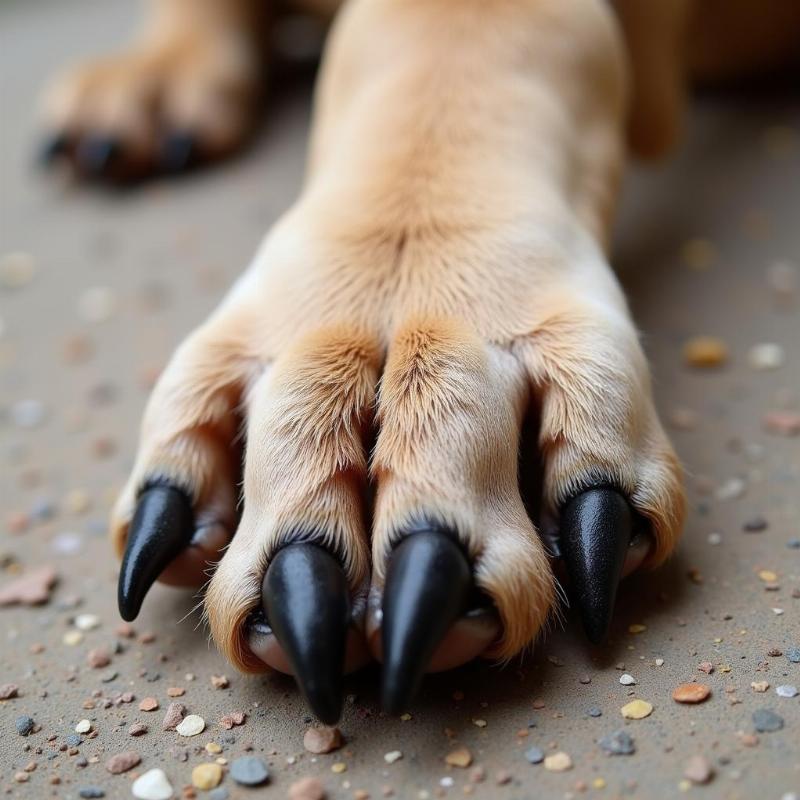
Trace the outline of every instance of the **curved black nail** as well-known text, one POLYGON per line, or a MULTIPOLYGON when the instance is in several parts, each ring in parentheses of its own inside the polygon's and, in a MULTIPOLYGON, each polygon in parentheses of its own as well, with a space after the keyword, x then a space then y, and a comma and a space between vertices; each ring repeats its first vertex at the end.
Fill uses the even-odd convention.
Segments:
POLYGON ((197 154, 197 144, 194 136, 187 133, 175 133, 168 136, 161 145, 160 162, 162 169, 168 172, 179 172, 192 166, 195 162, 197 154))
POLYGON ((343 703, 343 676, 346 641, 350 619, 349 590, 345 573, 339 561, 321 546, 307 542, 298 542, 281 548, 271 561, 262 583, 262 603, 269 624, 287 656, 296 679, 309 707, 323 723, 331 725, 338 721, 343 703))
POLYGON ((64 133, 58 133, 45 137, 39 149, 38 160, 43 166, 49 166, 58 158, 66 154, 69 143, 69 137, 64 133))
POLYGON ((90 175, 100 175, 108 171, 120 153, 121 149, 118 141, 110 137, 89 137, 80 141, 75 151, 75 160, 78 167, 84 172, 90 175))
POLYGON ((384 709, 390 713, 399 713, 408 707, 437 647, 451 626, 466 609, 473 584, 469 561, 452 534, 442 530, 412 532, 401 540, 389 558, 383 598, 382 641, 383 661, 382 694, 384 709))
POLYGON ((145 489, 139 497, 135 513, 129 528, 126 548, 120 571, 118 587, 118 607, 122 618, 128 622, 134 620, 138 614, 147 592, 164 569, 189 543, 194 531, 193 513, 190 499, 182 490, 166 484, 157 484, 145 489))
POLYGON ((600 644, 607 636, 613 612, 615 599, 634 525, 634 514, 626 498, 616 490, 608 487, 589 489, 573 498, 562 508, 560 530, 560 548, 571 583, 572 595, 576 601, 588 639, 594 644, 600 644))

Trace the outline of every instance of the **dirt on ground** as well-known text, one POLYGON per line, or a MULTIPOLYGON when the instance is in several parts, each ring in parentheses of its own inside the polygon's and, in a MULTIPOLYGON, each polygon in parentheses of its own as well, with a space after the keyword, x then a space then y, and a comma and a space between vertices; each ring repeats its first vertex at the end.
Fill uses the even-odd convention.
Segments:
POLYGON ((800 113, 797 98, 760 91, 742 96, 707 96, 697 101, 680 152, 664 167, 634 170, 627 183, 615 255, 652 363, 658 404, 686 468, 691 509, 683 543, 668 567, 624 582, 610 642, 590 650, 569 609, 527 659, 501 667, 480 663, 429 678, 408 714, 394 719, 380 713, 375 668, 349 677, 340 748, 315 755, 303 745, 311 721, 290 678, 238 675, 210 645, 191 593, 156 586, 134 626, 121 625, 115 604, 117 563, 105 535, 108 509, 134 458, 139 416, 154 378, 182 337, 207 314, 250 258, 260 238, 299 191, 308 121, 308 90, 274 99, 254 147, 223 167, 178 180, 153 182, 125 193, 84 188, 42 174, 31 167, 37 131, 32 103, 46 76, 65 62, 121 44, 136 16, 136 4, 93 0, 0 5, 1 106, 0 193, 0 792, 13 798, 131 797, 132 788, 157 796, 226 798, 285 797, 299 780, 308 798, 322 787, 331 798, 543 797, 752 798, 783 800, 800 796, 800 404, 800 113))

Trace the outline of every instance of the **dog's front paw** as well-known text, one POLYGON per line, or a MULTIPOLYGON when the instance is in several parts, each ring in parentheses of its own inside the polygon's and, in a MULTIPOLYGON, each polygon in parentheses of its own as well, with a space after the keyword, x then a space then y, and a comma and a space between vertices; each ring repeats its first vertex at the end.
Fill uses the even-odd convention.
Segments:
POLYGON ((269 666, 295 674, 312 708, 323 721, 335 721, 342 703, 342 673, 363 663, 371 654, 383 663, 383 702, 390 711, 407 707, 424 672, 454 667, 481 654, 507 661, 534 641, 554 607, 557 585, 551 556, 562 557, 591 640, 603 638, 611 616, 617 584, 626 570, 663 561, 677 540, 685 510, 678 463, 654 412, 646 361, 614 278, 600 264, 591 297, 578 290, 574 275, 541 277, 537 300, 509 301, 509 319, 499 320, 492 305, 471 303, 457 294, 413 314, 407 304, 380 302, 380 284, 316 261, 303 242, 321 240, 301 215, 289 216, 269 239, 249 274, 217 313, 180 348, 155 389, 146 413, 137 465, 116 509, 114 531, 121 552, 120 609, 128 619, 135 615, 153 579, 200 586, 209 566, 216 564, 204 602, 215 643, 242 671, 259 672, 269 666), (519 486, 519 460, 526 419, 533 405, 541 411, 538 452, 543 467, 542 512, 531 520, 519 486), (509 338, 493 334, 521 310, 532 327, 509 338), (237 518, 237 486, 243 485, 243 513, 237 518), (245 453, 238 447, 240 427, 246 431, 245 453), (554 544, 549 552, 540 531, 554 544), (299 252, 305 269, 295 269, 299 252))
POLYGON ((202 162, 218 159, 238 149, 253 129, 262 80, 262 64, 249 34, 231 34, 224 30, 192 31, 188 29, 149 39, 130 51, 77 66, 56 76, 44 94, 42 117, 47 136, 42 149, 44 163, 67 162, 82 177, 117 182, 138 179, 154 173, 181 171, 202 162))

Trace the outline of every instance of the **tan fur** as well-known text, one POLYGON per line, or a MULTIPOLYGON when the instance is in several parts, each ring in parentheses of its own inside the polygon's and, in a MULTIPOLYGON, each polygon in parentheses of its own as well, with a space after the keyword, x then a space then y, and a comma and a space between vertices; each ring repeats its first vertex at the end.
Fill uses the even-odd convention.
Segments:
MULTIPOLYGON (((555 582, 542 545, 525 511, 516 485, 521 421, 532 398, 541 406, 546 512, 552 516, 572 493, 599 481, 618 484, 652 525, 651 566, 663 562, 677 543, 685 512, 680 467, 655 412, 647 365, 627 307, 606 255, 623 158, 631 88, 627 62, 633 64, 633 136, 643 153, 662 152, 679 130, 684 74, 680 48, 694 4, 673 0, 658 7, 663 26, 654 29, 634 2, 617 0, 629 49, 609 7, 600 0, 453 0, 350 0, 334 24, 319 82, 307 180, 300 198, 269 233, 250 267, 214 317, 179 349, 148 404, 136 466, 115 510, 113 532, 121 550, 138 491, 149 478, 165 474, 191 491, 199 519, 223 526, 226 537, 196 544, 206 561, 214 562, 233 531, 240 454, 234 445, 240 412, 247 420, 243 518, 209 585, 205 608, 214 638, 227 657, 246 672, 265 668, 247 648, 243 623, 259 602, 260 584, 271 554, 288 536, 317 536, 341 556, 354 592, 370 579, 380 588, 393 538, 421 520, 441 521, 456 530, 475 561, 477 580, 501 612, 503 634, 490 655, 508 659, 533 641, 554 605, 555 582), (371 532, 364 497, 369 480, 377 487, 371 532), (372 465, 368 464, 367 439, 378 430, 372 465)), ((212 36, 194 53, 212 52, 217 26, 243 30, 249 4, 203 1, 191 26, 212 36)), ((150 53, 183 39, 188 0, 161 0, 171 20, 148 38, 150 53)), ((196 563, 178 559, 176 567, 200 582, 196 563)))
POLYGON ((627 86, 622 43, 610 11, 597 0, 510 0, 494 3, 490 16, 481 0, 353 0, 336 20, 320 80, 308 178, 301 198, 268 235, 248 272, 226 301, 211 329, 192 337, 162 378, 146 416, 141 454, 116 519, 121 540, 136 490, 147 475, 167 471, 190 484, 202 511, 204 488, 230 453, 209 446, 209 435, 226 440, 237 397, 243 397, 248 420, 243 519, 209 586, 205 605, 212 632, 223 652, 243 670, 264 668, 247 650, 242 623, 259 602, 260 581, 274 547, 287 535, 316 534, 343 556, 354 591, 370 575, 363 501, 367 472, 364 438, 375 405, 379 433, 371 472, 377 488, 372 535, 372 581, 380 587, 391 539, 417 519, 440 520, 456 529, 474 558, 478 582, 494 601, 503 620, 503 635, 491 655, 507 659, 532 642, 552 609, 556 586, 543 547, 525 511, 516 484, 521 419, 533 394, 545 404, 541 446, 547 459, 546 496, 552 510, 571 492, 600 476, 618 483, 654 522, 657 563, 673 548, 683 518, 679 468, 654 413, 645 361, 621 293, 604 256, 622 161, 627 86))

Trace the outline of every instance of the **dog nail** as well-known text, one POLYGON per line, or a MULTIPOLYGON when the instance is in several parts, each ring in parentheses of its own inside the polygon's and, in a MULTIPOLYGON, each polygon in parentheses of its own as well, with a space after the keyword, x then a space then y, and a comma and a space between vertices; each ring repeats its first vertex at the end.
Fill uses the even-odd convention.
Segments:
POLYGON ((187 547, 195 530, 190 499, 182 490, 168 484, 155 484, 148 487, 141 493, 128 533, 126 548, 121 565, 118 587, 118 606, 122 618, 127 621, 133 621, 138 614, 145 596, 154 582, 169 563, 187 547))
POLYGON ((473 583, 470 566, 467 557, 452 535, 442 530, 428 530, 411 533, 401 540, 389 558, 383 597, 382 642, 383 662, 382 695, 384 709, 390 713, 399 713, 407 708, 413 697, 438 645, 453 624, 465 610, 473 583))
POLYGON ((121 149, 118 140, 108 137, 90 137, 83 140, 78 144, 75 157, 77 166, 87 174, 98 176, 108 171, 112 164, 119 154, 121 149))
POLYGON ((339 561, 320 545, 303 542, 288 545, 279 550, 271 561, 262 582, 262 604, 268 623, 284 651, 308 705, 319 720, 326 724, 335 724, 340 717, 343 700, 343 675, 346 640, 350 618, 349 588, 344 570, 339 561))
POLYGON ((193 164, 197 153, 196 140, 191 134, 181 133, 174 133, 167 137, 162 144, 160 155, 160 163, 163 169, 168 172, 179 172, 188 168, 193 164))
POLYGON ((560 548, 571 583, 573 596, 577 604, 588 639, 594 644, 599 644, 606 638, 613 613, 615 599, 634 525, 634 514, 626 498, 616 490, 608 487, 592 488, 572 498, 562 509, 560 529, 560 548))
POLYGON ((39 149, 38 160, 43 166, 49 166, 57 159, 66 154, 69 142, 68 136, 64 133, 57 133, 45 137, 39 149))

